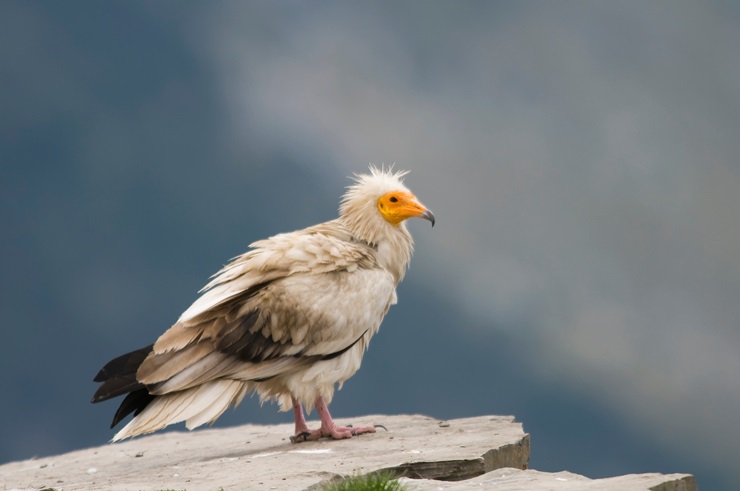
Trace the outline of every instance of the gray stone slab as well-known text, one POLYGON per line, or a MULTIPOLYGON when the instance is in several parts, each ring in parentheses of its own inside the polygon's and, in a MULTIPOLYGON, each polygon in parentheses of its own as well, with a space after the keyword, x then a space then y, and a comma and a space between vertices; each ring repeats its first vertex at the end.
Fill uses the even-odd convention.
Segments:
MULTIPOLYGON (((441 479, 466 479, 503 467, 525 468, 529 458, 529 437, 512 416, 490 416, 443 421, 419 415, 385 416, 374 415, 338 420, 340 424, 384 424, 388 430, 340 441, 323 440, 292 445, 288 439, 293 430, 292 424, 265 426, 246 425, 239 427, 158 434, 116 444, 110 444, 57 456, 0 465, 0 489, 115 490, 156 490, 171 489, 192 491, 207 490, 304 490, 336 477, 367 473, 383 469, 392 469, 413 477, 441 479)), ((318 422, 309 425, 317 428, 318 422)))
POLYGON ((550 473, 533 470, 524 470, 509 468, 502 468, 490 472, 484 475, 461 482, 446 482, 426 480, 401 479, 410 491, 468 491, 472 490, 521 491, 549 490, 554 491, 642 491, 697 491, 697 486, 693 476, 686 474, 673 474, 667 475, 654 473, 644 474, 634 474, 598 479, 592 479, 569 472, 550 473))

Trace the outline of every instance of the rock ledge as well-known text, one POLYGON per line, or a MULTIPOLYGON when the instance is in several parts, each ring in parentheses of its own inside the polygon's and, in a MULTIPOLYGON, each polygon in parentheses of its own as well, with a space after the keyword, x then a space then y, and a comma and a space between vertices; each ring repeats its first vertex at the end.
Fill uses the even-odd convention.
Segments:
POLYGON ((232 428, 158 434, 121 443, 77 451, 57 456, 0 465, 0 482, 3 490, 155 490, 172 489, 192 491, 207 490, 318 490, 328 481, 344 476, 387 470, 405 478, 412 489, 425 490, 439 489, 450 490, 481 489, 513 490, 528 489, 652 489, 662 491, 694 491, 696 486, 692 476, 649 474, 594 480, 568 473, 551 474, 525 470, 529 459, 529 436, 511 416, 489 416, 442 421, 420 415, 371 416, 337 420, 339 424, 384 424, 389 430, 341 441, 322 441, 291 444, 288 438, 293 429, 291 424, 266 426, 246 425, 232 428))

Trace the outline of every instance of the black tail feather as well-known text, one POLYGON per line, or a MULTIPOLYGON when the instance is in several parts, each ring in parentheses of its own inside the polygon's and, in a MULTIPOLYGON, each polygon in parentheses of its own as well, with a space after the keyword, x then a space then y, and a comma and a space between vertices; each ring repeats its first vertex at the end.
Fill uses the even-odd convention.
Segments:
POLYGON ((146 388, 131 391, 122 402, 115 414, 110 428, 114 428, 120 421, 133 412, 135 416, 139 414, 156 396, 150 394, 146 388))
POLYGON ((93 403, 104 401, 124 394, 128 394, 119 407, 114 417, 111 428, 117 425, 120 421, 133 412, 136 417, 155 397, 149 393, 147 388, 136 379, 137 369, 153 349, 153 344, 143 348, 118 357, 107 363, 95 376, 94 381, 103 383, 95 393, 91 401, 93 403))
POLYGON ((114 377, 103 383, 97 390, 91 400, 92 403, 97 403, 144 388, 145 386, 137 381, 132 377, 114 377))
POLYGON ((120 356, 107 363, 98 373, 94 378, 94 382, 104 382, 114 377, 135 376, 136 372, 141 364, 153 349, 153 345, 148 346, 120 356))

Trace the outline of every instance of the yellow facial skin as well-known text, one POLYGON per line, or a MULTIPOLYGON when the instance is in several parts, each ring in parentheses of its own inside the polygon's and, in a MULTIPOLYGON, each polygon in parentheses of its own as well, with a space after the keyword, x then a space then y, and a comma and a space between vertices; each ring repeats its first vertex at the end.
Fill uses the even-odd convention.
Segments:
POLYGON ((433 214, 420 203, 413 194, 404 191, 389 192, 379 198, 377 205, 382 216, 392 225, 397 226, 406 219, 416 217, 427 219, 434 225, 435 220, 433 214))

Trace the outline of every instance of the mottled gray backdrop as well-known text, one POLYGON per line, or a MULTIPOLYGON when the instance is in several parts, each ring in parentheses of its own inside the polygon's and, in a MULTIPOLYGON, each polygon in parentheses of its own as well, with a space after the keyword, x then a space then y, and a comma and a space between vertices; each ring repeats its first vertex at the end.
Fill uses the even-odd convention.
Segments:
MULTIPOLYGON (((332 409, 337 417, 377 413, 424 413, 440 418, 514 413, 532 435, 532 467, 543 470, 567 469, 594 477, 648 471, 696 473, 701 488, 728 488, 740 478, 740 424, 740 148, 740 6, 736 1, 276 2, 53 2, 4 0, 0 5, 0 258, 2 330, 0 345, 0 462, 103 444, 114 434, 106 428, 117 403, 90 405, 94 374, 109 358, 150 343, 191 303, 209 275, 254 240, 332 218, 348 176, 375 162, 412 170, 406 182, 437 216, 437 226, 413 222, 418 250, 398 298, 358 373, 336 397, 332 409)), ((291 421, 291 416, 249 400, 217 425, 291 421)))

